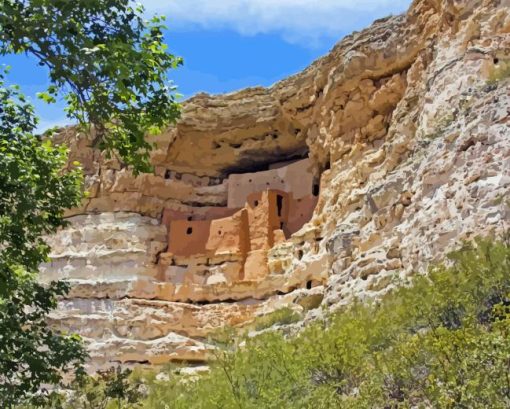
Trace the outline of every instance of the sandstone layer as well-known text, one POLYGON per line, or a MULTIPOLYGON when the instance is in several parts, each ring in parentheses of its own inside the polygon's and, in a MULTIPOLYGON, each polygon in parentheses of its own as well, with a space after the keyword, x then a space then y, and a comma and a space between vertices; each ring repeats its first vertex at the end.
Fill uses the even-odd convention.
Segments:
POLYGON ((93 138, 68 129, 59 137, 71 146, 71 159, 83 163, 89 197, 68 215, 71 225, 50 240, 53 247, 53 262, 42 267, 43 279, 67 278, 74 288, 53 317, 57 325, 82 334, 88 342, 96 368, 121 363, 203 362, 210 352, 207 335, 226 325, 240 325, 285 305, 307 310, 310 318, 320 313, 322 307, 334 308, 356 297, 378 297, 459 245, 462 240, 484 235, 497 236, 508 230, 510 209, 510 0, 415 0, 406 14, 379 20, 366 30, 345 37, 333 50, 304 71, 269 88, 253 88, 232 94, 213 96, 201 94, 185 102, 179 124, 153 139, 157 146, 152 155, 155 173, 135 176, 118 160, 106 159, 91 145, 93 138), (207 231, 193 249, 182 241, 190 227, 207 231), (303 186, 293 181, 292 163, 307 162, 307 171, 303 186), (277 194, 295 206, 283 216, 274 216, 277 194), (227 241, 209 236, 215 231, 230 231, 227 241), (268 209, 254 215, 255 201, 268 209), (255 180, 253 190, 245 188, 250 179, 255 180), (270 183, 274 174, 283 175, 279 180, 270 183), (174 235, 173 225, 184 233, 174 235))

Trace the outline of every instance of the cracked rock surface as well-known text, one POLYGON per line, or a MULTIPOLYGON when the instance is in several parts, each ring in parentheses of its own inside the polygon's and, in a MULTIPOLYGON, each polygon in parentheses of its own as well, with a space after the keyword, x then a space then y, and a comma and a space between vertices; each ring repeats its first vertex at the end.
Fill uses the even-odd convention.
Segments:
MULTIPOLYGON (((230 94, 215 96, 200 94, 186 102, 180 122, 152 140, 158 145, 152 154, 155 173, 135 176, 118 161, 105 159, 91 144, 93 138, 68 128, 58 137, 72 147, 70 161, 82 161, 90 194, 80 208, 69 210, 70 226, 49 239, 53 247, 53 262, 42 267, 42 279, 67 278, 74 288, 52 317, 53 324, 82 334, 89 344, 94 369, 118 362, 159 364, 170 361, 205 362, 211 352, 206 336, 226 325, 241 325, 286 305, 305 311, 320 306, 332 309, 355 298, 379 297, 409 276, 426 271, 427 266, 474 236, 499 236, 510 228, 510 0, 415 0, 406 14, 379 20, 365 30, 345 37, 329 53, 302 72, 267 88, 253 88, 230 94), (260 171, 275 163, 304 157, 309 156, 314 177, 320 184, 318 203, 310 221, 292 235, 276 242, 262 262, 267 274, 259 280, 197 286, 185 294, 162 284, 157 264, 168 245, 163 211, 194 212, 200 218, 228 204, 228 175, 260 171)), ((229 269, 230 260, 217 260, 204 274, 229 269)), ((319 314, 309 310, 309 317, 319 314)))

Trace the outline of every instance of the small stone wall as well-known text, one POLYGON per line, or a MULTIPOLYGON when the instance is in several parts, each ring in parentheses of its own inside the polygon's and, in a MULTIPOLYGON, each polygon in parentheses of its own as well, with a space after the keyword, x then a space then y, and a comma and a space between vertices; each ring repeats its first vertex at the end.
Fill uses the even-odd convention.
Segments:
POLYGON ((311 163, 309 159, 304 159, 279 168, 254 173, 236 174, 230 175, 228 181, 228 208, 238 208, 244 206, 250 194, 270 190, 280 190, 288 193, 292 193, 295 199, 299 199, 311 195, 313 191, 314 179, 311 167, 311 163))
POLYGON ((229 207, 198 208, 185 211, 166 209, 163 213, 162 224, 166 226, 168 231, 168 248, 160 257, 160 279, 164 282, 187 286, 263 280, 269 273, 267 254, 272 247, 285 241, 311 219, 317 200, 312 191, 314 182, 308 159, 281 165, 269 170, 251 174, 233 175, 229 178, 229 207), (284 189, 275 189, 279 186, 284 189))

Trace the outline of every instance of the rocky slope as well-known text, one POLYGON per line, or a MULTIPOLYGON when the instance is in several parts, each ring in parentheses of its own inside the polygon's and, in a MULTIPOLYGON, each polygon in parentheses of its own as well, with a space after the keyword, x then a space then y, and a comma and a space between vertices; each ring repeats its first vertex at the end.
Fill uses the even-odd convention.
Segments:
MULTIPOLYGON (((414 272, 424 271, 431 261, 437 260, 461 241, 479 235, 500 235, 509 228, 510 148, 510 0, 415 0, 406 14, 377 21, 367 30, 347 36, 328 54, 298 74, 267 88, 254 88, 227 95, 198 95, 185 103, 181 121, 165 133, 153 138, 157 145, 152 157, 156 172, 135 177, 118 160, 107 160, 90 145, 92 138, 69 129, 60 135, 71 147, 71 158, 84 164, 90 196, 68 215, 72 225, 49 240, 53 246, 53 262, 42 267, 43 279, 68 278, 74 289, 52 318, 62 327, 82 334, 89 343, 95 368, 118 362, 155 364, 171 361, 204 362, 208 356, 207 334, 226 325, 239 325, 286 305, 308 310, 309 319, 321 313, 319 306, 334 308, 356 297, 380 296, 414 272), (162 260, 168 249, 168 236, 163 214, 169 211, 193 214, 201 220, 228 204, 230 175, 262 171, 277 163, 309 156, 313 178, 320 183, 318 202, 310 221, 299 230, 267 246, 258 267, 268 272, 255 279, 191 281, 184 297, 178 284, 171 287, 162 277, 162 260)), ((199 262, 207 279, 219 269, 225 277, 227 258, 214 262, 199 262)), ((180 263, 185 270, 196 267, 196 261, 180 263)))

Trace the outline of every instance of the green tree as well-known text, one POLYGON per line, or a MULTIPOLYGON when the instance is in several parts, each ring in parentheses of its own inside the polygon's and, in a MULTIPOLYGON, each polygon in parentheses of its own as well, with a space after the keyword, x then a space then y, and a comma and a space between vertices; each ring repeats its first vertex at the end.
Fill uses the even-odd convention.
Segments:
MULTIPOLYGON (((150 146, 143 137, 149 132, 153 132, 175 120, 180 112, 172 87, 168 84, 167 71, 179 65, 181 60, 167 52, 162 33, 162 19, 157 17, 147 21, 142 18, 143 8, 134 8, 128 0, 0 0, 0 54, 25 53, 33 56, 47 69, 51 85, 38 96, 49 103, 55 102, 58 95, 63 94, 67 104, 66 114, 94 132, 96 144, 110 155, 115 154, 136 172, 150 170, 149 157, 150 146)), ((65 225, 64 210, 78 204, 81 199, 82 179, 78 163, 66 171, 67 152, 64 146, 53 146, 48 135, 44 138, 33 135, 38 122, 32 106, 15 86, 7 86, 4 71, 0 75, 0 407, 10 407, 29 398, 36 402, 44 397, 40 385, 61 383, 64 373, 79 370, 86 356, 79 338, 73 335, 63 334, 47 326, 46 319, 49 312, 56 307, 58 298, 68 293, 68 285, 59 281, 44 286, 37 282, 38 266, 48 260, 49 249, 43 238, 65 225)))
POLYGON ((32 134, 37 123, 31 104, 27 103, 16 87, 6 87, 0 73, 0 299, 0 407, 7 407, 19 401, 28 393, 36 393, 41 383, 57 383, 61 377, 61 372, 79 366, 85 356, 77 337, 58 334, 46 325, 45 318, 49 311, 56 306, 57 298, 67 291, 65 283, 53 283, 48 286, 37 284, 36 277, 39 264, 47 260, 49 249, 43 239, 43 235, 55 232, 64 222, 62 218, 63 210, 78 203, 80 199, 81 176, 77 168, 63 174, 62 170, 66 162, 66 151, 61 147, 53 147, 49 141, 43 142, 32 134))
POLYGON ((39 95, 46 102, 55 102, 58 92, 63 91, 68 104, 67 115, 83 124, 93 124, 97 144, 111 153, 117 153, 127 165, 133 165, 136 171, 150 171, 149 157, 150 145, 144 138, 148 131, 156 131, 176 119, 180 110, 172 88, 168 82, 167 71, 181 64, 182 60, 167 52, 163 37, 163 19, 157 16, 148 21, 143 18, 143 6, 133 7, 131 0, 0 0, 0 54, 17 53, 26 53, 35 57, 41 66, 48 68, 51 85, 39 95))

